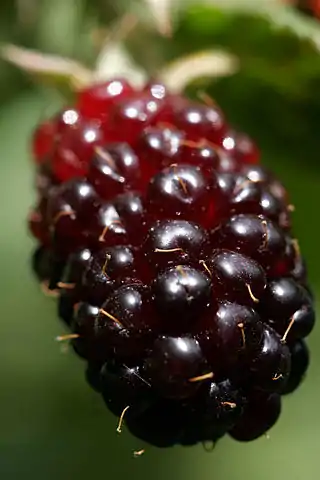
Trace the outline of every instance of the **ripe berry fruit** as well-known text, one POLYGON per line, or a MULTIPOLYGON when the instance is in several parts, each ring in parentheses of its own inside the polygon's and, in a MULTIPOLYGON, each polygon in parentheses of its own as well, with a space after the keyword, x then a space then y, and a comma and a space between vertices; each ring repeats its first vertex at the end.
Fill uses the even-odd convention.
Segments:
POLYGON ((304 338, 311 332, 315 321, 312 293, 308 284, 307 271, 296 240, 291 235, 290 205, 287 192, 278 180, 259 163, 259 151, 251 139, 232 128, 216 105, 192 102, 179 95, 173 95, 160 82, 150 82, 139 91, 123 79, 115 79, 78 91, 76 103, 38 126, 32 139, 37 199, 28 220, 30 231, 38 243, 32 262, 35 273, 45 289, 58 297, 58 314, 71 331, 60 339, 71 340, 75 352, 87 362, 86 379, 93 389, 102 394, 105 404, 119 419, 118 432, 124 423, 136 437, 159 447, 215 442, 227 433, 239 441, 255 440, 274 425, 280 415, 281 395, 292 392, 299 386, 307 371, 309 357, 304 338))

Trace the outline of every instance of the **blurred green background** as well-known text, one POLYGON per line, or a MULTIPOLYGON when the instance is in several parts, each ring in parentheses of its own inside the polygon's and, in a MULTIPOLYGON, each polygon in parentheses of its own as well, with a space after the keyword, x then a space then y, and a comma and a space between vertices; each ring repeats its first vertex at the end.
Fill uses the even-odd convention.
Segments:
MULTIPOLYGON (((319 478, 320 430, 319 404, 320 400, 320 332, 317 326, 309 341, 312 361, 307 379, 299 391, 284 400, 283 414, 268 439, 264 437, 250 444, 239 444, 228 439, 221 441, 213 453, 206 453, 201 446, 194 448, 179 448, 163 451, 147 447, 142 458, 134 459, 132 453, 144 446, 124 429, 120 437, 116 432, 116 419, 106 411, 98 395, 88 388, 83 378, 84 366, 71 352, 61 352, 54 338, 63 331, 56 317, 54 300, 44 297, 31 273, 29 261, 34 245, 26 230, 26 215, 33 201, 33 175, 28 146, 30 133, 46 108, 55 109, 61 100, 53 93, 35 85, 23 74, 1 61, 0 68, 0 186, 1 205, 0 264, 1 268, 0 329, 0 478, 10 480, 24 478, 45 479, 129 478, 146 478, 258 480, 315 480, 319 478)), ((265 163, 276 171, 291 193, 291 199, 296 208, 294 215, 295 231, 307 260, 313 289, 320 294, 319 225, 318 221, 320 177, 319 156, 320 91, 320 54, 310 41, 298 39, 296 33, 287 29, 275 30, 272 21, 255 12, 220 9, 219 5, 197 6, 182 12, 174 37, 169 41, 159 37, 153 30, 143 27, 135 31, 130 47, 135 58, 144 38, 149 37, 151 51, 164 63, 175 56, 197 49, 221 46, 241 59, 240 72, 222 79, 202 79, 189 87, 190 95, 200 86, 206 88, 228 112, 233 122, 253 135, 262 146, 265 163)), ((92 39, 105 26, 121 15, 130 2, 85 1, 79 0, 22 1, 2 0, 0 8, 0 40, 81 59, 90 64, 97 47, 92 39)), ((310 32, 319 28, 311 19, 310 32)), ((131 3, 140 13, 141 7, 137 1, 131 3)))

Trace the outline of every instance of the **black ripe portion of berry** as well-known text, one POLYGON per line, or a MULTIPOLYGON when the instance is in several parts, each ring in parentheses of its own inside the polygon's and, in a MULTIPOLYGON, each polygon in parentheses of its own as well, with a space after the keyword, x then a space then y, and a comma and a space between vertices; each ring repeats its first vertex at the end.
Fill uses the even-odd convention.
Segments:
POLYGON ((75 251, 73 254, 69 255, 67 263, 62 277, 62 281, 59 283, 60 295, 58 303, 58 313, 60 318, 65 321, 65 323, 70 324, 72 320, 75 306, 77 302, 81 301, 83 293, 82 288, 82 277, 86 269, 90 262, 92 253, 89 249, 84 248, 75 251))
POLYGON ((60 291, 58 302, 58 315, 60 319, 68 325, 71 325, 73 319, 75 306, 79 298, 79 293, 74 289, 70 290, 65 288, 60 291))
POLYGON ((232 213, 241 214, 246 214, 263 215, 280 226, 285 230, 290 229, 290 218, 288 205, 284 199, 277 196, 273 192, 270 185, 249 179, 244 174, 235 175, 229 176, 228 181, 223 187, 227 190, 229 202, 229 209, 232 213))
POLYGON ((307 291, 291 278, 282 278, 270 282, 267 288, 261 303, 261 307, 271 326, 281 335, 285 335, 285 339, 292 340, 302 338, 310 334, 313 328, 315 321, 315 313, 311 298, 307 291))
POLYGON ((119 218, 130 238, 131 243, 135 245, 140 245, 145 235, 148 230, 146 222, 146 213, 142 196, 137 193, 132 192, 128 192, 123 194, 116 196, 113 203, 119 218))
POLYGON ((193 445, 200 441, 205 442, 215 442, 229 431, 234 426, 241 416, 243 409, 243 398, 241 394, 228 379, 218 383, 214 382, 208 383, 186 409, 185 414, 185 427, 181 443, 184 445, 193 445))
POLYGON ((147 195, 147 209, 152 218, 182 218, 200 223, 202 225, 207 226, 213 219, 216 207, 215 202, 215 195, 216 191, 214 187, 202 173, 200 168, 188 165, 183 164, 179 165, 173 165, 163 170, 152 178, 149 184, 147 195))
POLYGON ((32 258, 32 266, 33 270, 39 281, 44 283, 47 286, 49 290, 55 290, 57 287, 57 285, 61 278, 65 267, 65 263, 64 259, 57 255, 55 255, 53 251, 42 246, 39 246, 34 252, 32 258))
POLYGON ((276 268, 279 262, 284 258, 286 251, 286 240, 285 236, 278 226, 262 215, 246 215, 242 214, 231 217, 217 229, 213 231, 212 236, 213 241, 222 247, 227 248, 234 251, 238 251, 254 259, 269 272, 273 272, 276 268))
POLYGON ((100 362, 95 363, 93 362, 89 362, 86 367, 85 374, 85 378, 88 384, 95 392, 100 393, 101 391, 101 369, 102 367, 100 362))
POLYGON ((149 233, 143 248, 144 255, 145 259, 155 271, 159 271, 165 269, 170 265, 185 264, 191 263, 199 268, 200 260, 204 256, 206 248, 208 248, 208 237, 205 231, 197 224, 183 220, 164 220, 156 222, 150 229, 149 233))
POLYGON ((291 367, 291 356, 290 351, 287 345, 283 344, 279 335, 270 327, 266 327, 263 331, 263 336, 259 351, 253 359, 249 367, 250 371, 250 382, 255 385, 255 387, 265 391, 274 392, 282 392, 283 386, 285 386, 289 376, 291 367))
POLYGON ((253 140, 233 128, 213 100, 203 93, 201 101, 191 101, 180 94, 173 94, 162 83, 152 79, 141 88, 134 88, 126 79, 116 78, 93 84, 77 92, 76 101, 36 127, 32 141, 32 153, 35 165, 35 202, 28 219, 28 229, 38 244, 32 258, 32 267, 45 292, 57 298, 58 314, 71 332, 63 339, 70 340, 76 353, 86 361, 86 380, 93 389, 101 394, 107 407, 120 418, 118 432, 125 424, 136 437, 159 447, 215 442, 226 433, 241 441, 256 439, 276 422, 280 412, 280 395, 293 392, 305 377, 310 360, 305 340, 312 330, 315 320, 314 304, 303 254, 291 230, 291 213, 294 209, 286 189, 273 174, 260 164, 260 153, 253 140))
POLYGON ((136 366, 130 367, 123 365, 110 362, 103 365, 100 374, 100 388, 105 402, 109 409, 116 415, 120 417, 125 408, 129 407, 128 415, 135 416, 149 406, 153 400, 153 393, 150 384, 144 379, 140 368, 136 366))
POLYGON ((138 415, 128 415, 126 423, 129 430, 132 434, 141 440, 159 448, 164 448, 171 447, 179 443, 180 443, 183 432, 185 419, 179 402, 171 401, 168 399, 159 399, 138 415))
POLYGON ((289 345, 289 349, 291 354, 291 371, 284 388, 281 393, 284 394, 288 394, 294 392, 300 385, 304 379, 309 365, 309 351, 307 346, 304 340, 298 340, 289 345))
POLYGON ((48 200, 46 216, 54 248, 58 250, 63 254, 70 254, 76 249, 84 246, 86 241, 85 234, 88 218, 97 214, 101 204, 100 200, 92 185, 85 180, 73 179, 51 190, 48 200))
POLYGON ((187 332, 190 325, 198 321, 202 314, 204 314, 210 303, 211 282, 209 277, 204 273, 201 270, 182 265, 168 269, 159 274, 153 286, 154 301, 158 312, 162 319, 162 321, 168 331, 177 331, 177 329, 187 332))
POLYGON ((135 268, 134 254, 132 250, 129 246, 118 245, 118 246, 103 248, 93 255, 82 277, 82 284, 83 294, 86 300, 98 306, 102 305, 114 291, 118 285, 124 283, 131 278, 135 278, 136 273, 135 268))
POLYGON ((73 339, 73 346, 77 354, 81 357, 87 359, 91 359, 95 362, 100 359, 100 352, 96 347, 98 342, 96 340, 98 333, 99 326, 97 321, 99 313, 99 308, 83 302, 77 306, 71 326, 72 331, 75 336, 78 336, 73 339))
POLYGON ((93 185, 100 196, 104 199, 109 200, 118 194, 123 193, 125 190, 138 188, 140 175, 140 167, 138 159, 134 153, 126 143, 110 144, 105 147, 97 147, 89 168, 88 176, 89 182, 93 185))
POLYGON ((126 229, 115 207, 112 203, 107 202, 102 204, 99 210, 89 218, 85 233, 86 237, 86 241, 94 250, 98 250, 102 247, 106 246, 110 247, 113 246, 124 245, 128 243, 128 238, 126 229))
POLYGON ((217 250, 212 253, 208 260, 207 266, 211 273, 214 297, 218 299, 224 299, 238 302, 244 305, 248 305, 253 306, 258 303, 264 292, 266 285, 266 277, 263 268, 254 260, 246 256, 236 252, 227 250, 217 250))
POLYGON ((144 371, 146 376, 152 385, 159 391, 162 396, 169 398, 187 398, 195 393, 201 385, 202 381, 197 378, 209 372, 201 349, 199 344, 194 338, 184 337, 176 337, 162 336, 155 341, 151 351, 144 364, 144 371))
POLYGON ((270 428, 275 424, 279 417, 281 412, 281 399, 279 395, 275 393, 271 394, 256 391, 258 392, 252 392, 249 396, 242 415, 239 421, 236 425, 230 432, 231 437, 242 442, 246 442, 254 440, 267 433, 270 428))
POLYGON ((141 316, 141 311, 144 307, 142 294, 138 291, 136 287, 121 287, 111 296, 108 299, 101 309, 83 302, 77 307, 77 311, 72 323, 72 332, 79 336, 73 342, 76 352, 82 357, 95 362, 104 362, 110 359, 117 359, 132 364, 135 360, 143 355, 149 345, 151 336, 149 332, 142 323, 141 316))
POLYGON ((150 293, 148 287, 137 285, 123 285, 111 294, 101 308, 98 320, 99 323, 100 335, 111 356, 117 359, 123 359, 128 362, 140 359, 146 353, 157 327, 152 321, 155 317, 150 301, 150 293))
POLYGON ((92 255, 91 251, 86 248, 77 250, 68 257, 68 261, 62 278, 65 288, 71 287, 73 284, 77 284, 81 282, 82 276, 87 266, 89 265, 92 255))
POLYGON ((183 133, 175 128, 158 126, 154 127, 149 127, 145 129, 138 141, 135 149, 143 165, 142 174, 144 182, 148 181, 161 169, 177 163, 179 158, 180 146, 183 139, 183 133))
POLYGON ((238 367, 242 366, 256 356, 260 348, 263 334, 263 325, 258 314, 251 307, 229 302, 222 302, 218 306, 215 312, 210 312, 205 318, 200 327, 201 332, 198 336, 199 342, 215 374, 219 376, 227 375, 231 371, 236 375, 238 367))

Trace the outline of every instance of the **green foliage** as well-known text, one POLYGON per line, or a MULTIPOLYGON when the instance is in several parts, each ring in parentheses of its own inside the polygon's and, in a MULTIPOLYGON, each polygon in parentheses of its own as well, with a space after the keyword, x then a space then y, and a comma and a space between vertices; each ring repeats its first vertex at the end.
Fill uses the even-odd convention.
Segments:
POLYGON ((217 80, 199 82, 189 87, 189 93, 194 95, 199 87, 204 87, 221 105, 235 124, 251 133, 264 146, 297 153, 317 160, 317 147, 318 123, 320 116, 320 93, 317 87, 320 81, 320 55, 312 40, 299 38, 289 27, 276 27, 268 17, 259 14, 235 12, 231 10, 221 10, 207 6, 196 6, 189 9, 182 14, 176 34, 181 53, 187 48, 196 50, 210 45, 222 47, 239 57, 241 68, 234 76, 217 80), (194 40, 190 45, 187 41, 188 37, 194 40))

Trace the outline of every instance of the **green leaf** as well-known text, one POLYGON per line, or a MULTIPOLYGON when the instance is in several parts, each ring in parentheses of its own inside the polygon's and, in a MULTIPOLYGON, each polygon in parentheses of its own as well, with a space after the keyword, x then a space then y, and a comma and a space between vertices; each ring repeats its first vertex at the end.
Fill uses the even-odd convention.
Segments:
POLYGON ((196 52, 201 49, 220 48, 238 57, 240 64, 238 72, 227 78, 195 79, 188 85, 188 91, 192 96, 200 89, 205 89, 225 110, 231 122, 239 128, 247 131, 257 139, 263 147, 270 142, 283 152, 303 151, 308 158, 317 162, 315 153, 318 149, 318 120, 320 116, 320 93, 317 86, 320 81, 320 55, 312 32, 319 32, 319 26, 311 22, 310 29, 304 28, 305 35, 298 35, 296 26, 288 27, 290 18, 298 19, 298 25, 307 26, 310 22, 298 14, 294 14, 290 8, 274 4, 259 11, 253 4, 248 8, 242 8, 243 1, 233 9, 227 7, 216 1, 214 6, 200 4, 192 5, 181 14, 175 38, 178 54, 184 56, 186 49, 196 52), (280 18, 283 13, 285 21, 280 18), (275 15, 270 15, 271 10, 275 15))

